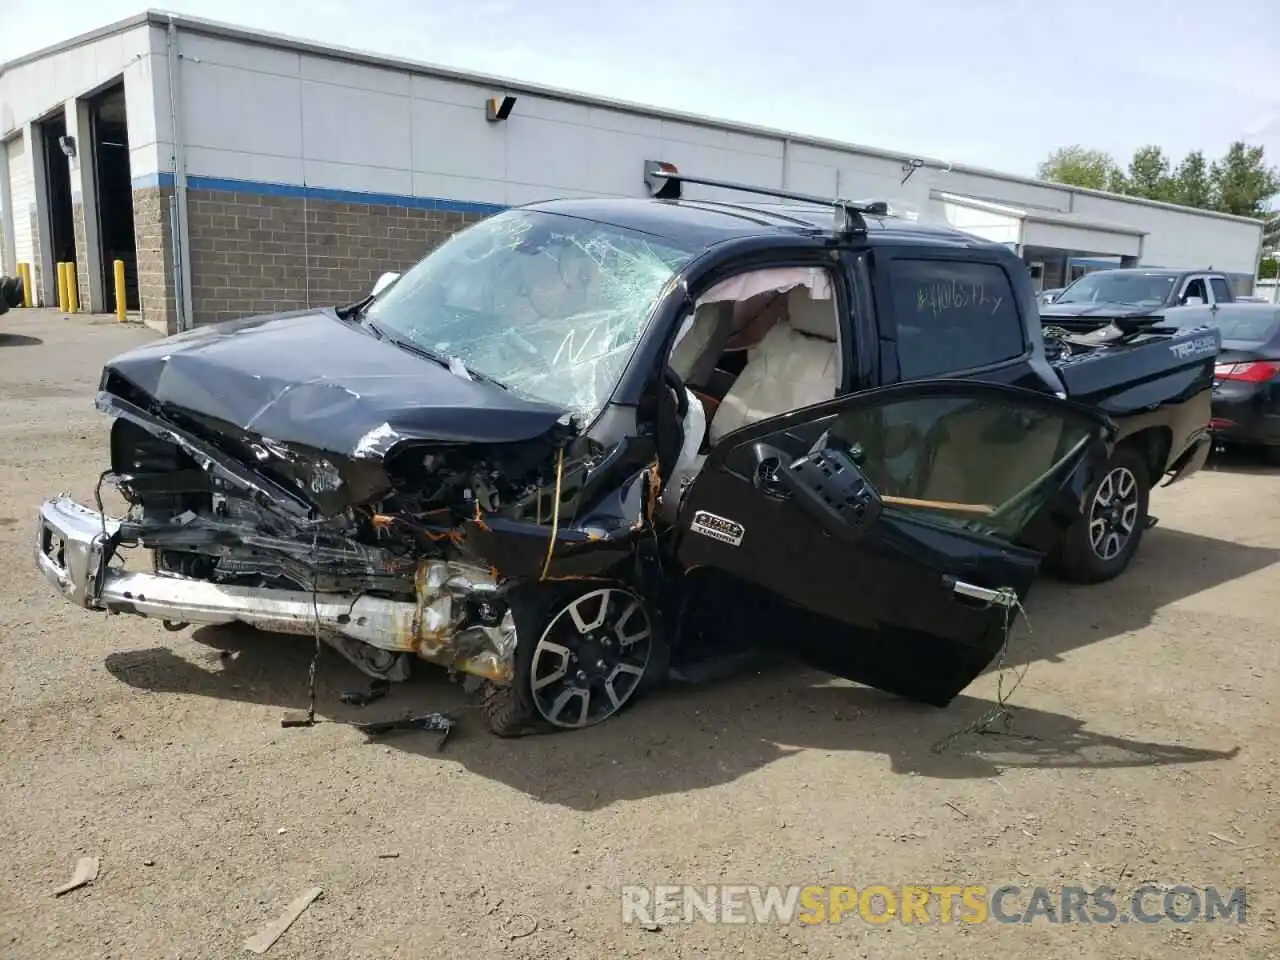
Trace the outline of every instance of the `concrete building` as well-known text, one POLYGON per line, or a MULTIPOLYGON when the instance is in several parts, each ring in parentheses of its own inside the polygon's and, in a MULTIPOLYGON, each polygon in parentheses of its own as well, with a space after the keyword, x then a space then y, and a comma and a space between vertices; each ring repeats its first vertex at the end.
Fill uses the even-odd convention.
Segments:
MULTIPOLYGON (((1 203, 4 271, 29 263, 40 302, 57 303, 56 263, 74 261, 80 302, 94 311, 113 308, 112 261, 125 261, 129 301, 148 323, 169 331, 238 315, 353 299, 365 293, 382 271, 404 268, 462 226, 508 206, 554 197, 644 194, 644 161, 668 161, 689 173, 822 195, 885 199, 923 219, 937 219, 1019 249, 1041 286, 1058 286, 1089 268, 1107 264, 1218 269, 1234 275, 1239 292, 1251 290, 1261 246, 1261 222, 1105 194, 921 158, 722 122, 370 55, 168 14, 149 12, 0 66, 1 203)), ((689 188, 687 195, 724 200, 714 190, 689 188)))

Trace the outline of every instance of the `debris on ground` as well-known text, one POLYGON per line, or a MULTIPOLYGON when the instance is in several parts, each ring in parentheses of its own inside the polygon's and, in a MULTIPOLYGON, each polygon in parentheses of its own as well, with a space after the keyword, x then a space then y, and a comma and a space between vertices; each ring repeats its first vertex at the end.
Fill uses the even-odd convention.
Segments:
POLYGON ((371 737, 399 730, 409 730, 437 732, 441 735, 436 750, 442 750, 456 722, 453 718, 445 714, 435 712, 420 715, 391 720, 359 723, 353 725, 371 737))
POLYGON ((299 896, 286 908, 284 912, 261 931, 245 941, 244 948, 256 954, 264 954, 289 928, 314 901, 322 895, 322 888, 312 887, 299 896))
POLYGON ((435 712, 386 720, 348 723, 343 721, 322 720, 303 712, 288 712, 281 720, 281 726, 286 728, 297 727, 310 727, 323 723, 335 723, 351 726, 370 736, 376 736, 399 730, 408 730, 440 733, 437 750, 442 750, 456 722, 455 718, 447 714, 435 712))
POLYGON ((366 706, 389 695, 391 687, 390 681, 380 679, 372 681, 367 690, 343 692, 339 697, 339 701, 344 704, 360 707, 366 706))
POLYGON ((54 896, 59 897, 67 893, 91 883, 97 879, 99 872, 100 862, 98 857, 82 857, 78 861, 72 876, 70 880, 54 890, 54 896))
POLYGON ((509 919, 504 926, 510 928, 515 927, 514 933, 508 928, 507 935, 511 941, 533 935, 538 929, 538 923, 536 919, 526 914, 517 914, 509 919))
POLYGON ((970 815, 954 803, 950 801, 945 801, 944 804, 966 819, 970 819, 970 815))
POLYGON ((398 851, 388 851, 376 854, 379 859, 397 859, 400 855, 398 851))

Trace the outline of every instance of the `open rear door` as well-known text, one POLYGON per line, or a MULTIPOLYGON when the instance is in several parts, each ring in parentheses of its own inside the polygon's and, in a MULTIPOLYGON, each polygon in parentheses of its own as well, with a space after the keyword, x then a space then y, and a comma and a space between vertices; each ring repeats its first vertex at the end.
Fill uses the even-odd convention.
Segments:
POLYGON ((982 382, 933 380, 904 383, 827 402, 749 426, 724 437, 711 452, 681 507, 678 556, 684 567, 713 567, 755 600, 765 596, 775 603, 770 638, 819 669, 927 703, 944 706, 988 666, 1000 650, 1017 603, 1026 593, 1055 534, 1078 517, 1081 465, 1105 460, 1114 425, 1092 408, 1016 387, 982 382), (1029 529, 1039 538, 1027 544, 1029 529))

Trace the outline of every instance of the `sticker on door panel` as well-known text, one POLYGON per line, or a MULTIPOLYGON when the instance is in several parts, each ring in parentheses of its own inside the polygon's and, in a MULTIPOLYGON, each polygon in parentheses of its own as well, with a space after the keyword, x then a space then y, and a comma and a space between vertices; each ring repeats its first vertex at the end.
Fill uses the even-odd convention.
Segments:
POLYGON ((691 531, 735 547, 741 545, 746 529, 739 523, 723 517, 704 511, 696 511, 690 527, 691 531))

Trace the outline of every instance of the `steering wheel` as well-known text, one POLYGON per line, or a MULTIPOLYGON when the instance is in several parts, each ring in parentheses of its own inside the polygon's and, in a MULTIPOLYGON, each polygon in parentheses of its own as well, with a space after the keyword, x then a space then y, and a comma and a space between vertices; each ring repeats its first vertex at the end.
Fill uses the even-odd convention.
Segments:
POLYGON ((687 391, 683 382, 673 368, 668 365, 664 370, 663 377, 664 383, 676 394, 677 413, 682 421, 686 418, 689 410, 689 401, 687 391))

